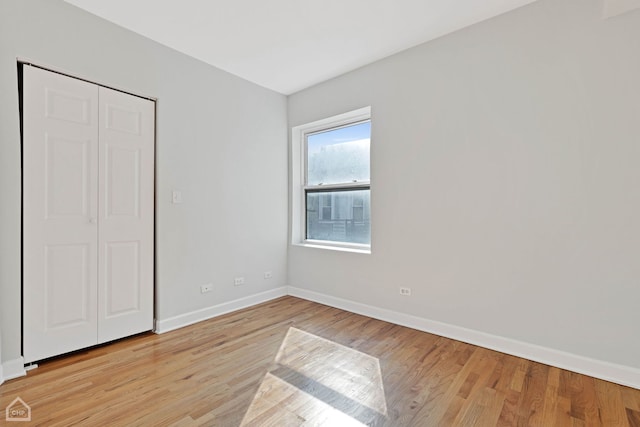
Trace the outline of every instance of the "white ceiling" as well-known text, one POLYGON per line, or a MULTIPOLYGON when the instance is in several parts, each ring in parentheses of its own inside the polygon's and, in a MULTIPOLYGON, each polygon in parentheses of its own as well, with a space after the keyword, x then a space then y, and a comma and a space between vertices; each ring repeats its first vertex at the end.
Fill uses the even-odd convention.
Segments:
POLYGON ((403 50, 535 1, 529 0, 234 0, 64 0, 70 3, 158 42, 260 85, 284 94, 292 93, 403 50))

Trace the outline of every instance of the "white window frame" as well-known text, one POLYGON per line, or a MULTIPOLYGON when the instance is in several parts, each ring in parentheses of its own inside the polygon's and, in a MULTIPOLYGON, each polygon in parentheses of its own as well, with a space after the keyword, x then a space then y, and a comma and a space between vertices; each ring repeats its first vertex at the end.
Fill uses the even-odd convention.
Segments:
MULTIPOLYGON (((306 186, 307 163, 306 142, 306 136, 318 132, 371 120, 371 107, 365 107, 356 110, 305 124, 293 127, 292 132, 291 158, 292 166, 292 245, 322 248, 362 253, 371 253, 371 245, 332 241, 306 239, 306 190, 320 188, 318 185, 306 186)), ((320 186, 324 190, 335 190, 360 187, 371 190, 371 181, 360 181, 356 183, 344 184, 327 184, 320 186)))

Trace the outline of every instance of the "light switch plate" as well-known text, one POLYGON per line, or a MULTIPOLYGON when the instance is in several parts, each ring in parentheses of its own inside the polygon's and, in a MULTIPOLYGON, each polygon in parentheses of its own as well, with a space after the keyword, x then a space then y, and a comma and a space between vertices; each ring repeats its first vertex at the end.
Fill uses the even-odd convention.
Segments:
POLYGON ((181 191, 175 190, 173 190, 172 195, 172 203, 177 204, 178 204, 182 203, 182 196, 181 191))

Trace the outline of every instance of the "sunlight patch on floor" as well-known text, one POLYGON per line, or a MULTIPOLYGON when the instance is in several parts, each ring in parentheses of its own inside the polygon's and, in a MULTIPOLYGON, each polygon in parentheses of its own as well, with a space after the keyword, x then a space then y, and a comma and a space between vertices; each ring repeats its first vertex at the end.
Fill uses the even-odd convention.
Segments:
POLYGON ((283 426, 308 424, 313 425, 327 425, 356 426, 369 425, 377 420, 386 418, 387 410, 380 367, 378 359, 369 355, 295 328, 290 328, 277 354, 274 367, 266 374, 242 422, 242 426, 265 425, 283 426))

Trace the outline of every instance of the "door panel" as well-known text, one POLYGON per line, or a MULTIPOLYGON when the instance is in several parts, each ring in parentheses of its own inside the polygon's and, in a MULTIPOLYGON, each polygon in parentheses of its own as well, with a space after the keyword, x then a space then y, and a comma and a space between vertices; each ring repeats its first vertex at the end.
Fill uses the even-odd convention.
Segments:
POLYGON ((107 150, 107 157, 105 167, 105 180, 106 202, 105 217, 109 218, 113 216, 131 217, 135 217, 139 218, 141 197, 140 191, 141 179, 141 149, 131 149, 114 146, 110 146, 107 150))
POLYGON ((27 363, 93 345, 97 343, 97 305, 98 233, 96 221, 98 213, 98 193, 97 189, 98 169, 98 89, 95 85, 29 66, 24 66, 23 201, 23 347, 24 358, 27 363))
POLYGON ((100 126, 99 139, 100 159, 99 196, 100 203, 99 222, 99 239, 101 252, 107 255, 100 257, 98 282, 99 302, 98 341, 103 342, 153 329, 154 277, 153 273, 154 235, 154 102, 100 87, 100 126))
MULTIPOLYGON (((92 104, 90 99, 80 96, 76 93, 45 87, 46 111, 45 116, 50 119, 54 119, 72 122, 79 124, 90 125, 94 123, 91 119, 91 112, 92 104)), ((92 108, 95 109, 95 103, 92 108)), ((64 76, 59 76, 65 78, 64 76)))
POLYGON ((90 161, 89 154, 91 150, 91 140, 74 140, 67 138, 56 138, 45 134, 45 147, 46 157, 45 161, 46 179, 44 188, 45 194, 47 219, 54 219, 66 216, 86 217, 89 211, 90 199, 90 191, 87 174, 90 170, 90 161))
POLYGON ((85 244, 61 244, 57 245, 46 245, 45 250, 44 294, 45 302, 45 330, 50 330, 92 323, 87 315, 91 312, 88 297, 91 293, 91 288, 89 254, 89 247, 85 244))
POLYGON ((106 277, 105 283, 107 299, 105 318, 112 318, 118 316, 136 313, 141 309, 140 304, 140 259, 139 242, 121 242, 107 244, 107 250, 105 263, 106 267, 105 273, 106 277))
MULTIPOLYGON (((108 102, 104 103, 105 120, 104 124, 106 129, 129 133, 137 136, 141 135, 143 116, 143 111, 142 113, 135 104, 132 109, 125 105, 124 104, 129 101, 116 103, 108 102)), ((122 94, 113 94, 112 101, 118 102, 115 98, 116 96, 120 98, 121 102, 123 98, 122 94)), ((145 102, 149 102, 151 101, 141 100, 145 102)), ((144 119, 147 120, 148 116, 144 119)))

